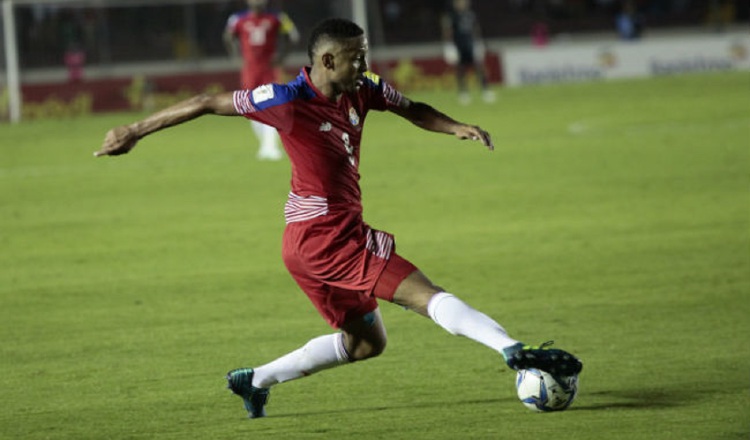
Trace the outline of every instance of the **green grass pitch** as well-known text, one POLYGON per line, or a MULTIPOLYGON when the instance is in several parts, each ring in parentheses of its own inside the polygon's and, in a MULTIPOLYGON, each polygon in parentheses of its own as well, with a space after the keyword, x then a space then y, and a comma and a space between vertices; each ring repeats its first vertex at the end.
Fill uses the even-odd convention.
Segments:
POLYGON ((434 281, 495 318, 516 337, 531 344, 550 339, 584 359, 578 399, 567 412, 540 415, 527 410, 515 399, 514 373, 503 366, 500 356, 473 342, 449 335, 428 320, 389 304, 381 305, 391 339, 382 357, 275 387, 265 420, 247 420, 240 400, 224 388, 226 370, 268 361, 330 331, 287 274, 279 257, 284 208, 290 165, 255 161, 256 144, 246 120, 209 116, 145 139, 131 154, 117 158, 92 158, 107 129, 142 116, 121 114, 0 126, 0 399, 0 439, 525 439, 748 439, 750 427, 750 74, 731 73, 519 89, 498 89, 498 102, 456 108, 453 92, 414 95, 461 120, 487 127, 498 149, 490 154, 477 144, 419 130, 394 115, 371 113, 365 133, 361 166, 366 221, 396 235, 399 252, 416 263, 434 281))

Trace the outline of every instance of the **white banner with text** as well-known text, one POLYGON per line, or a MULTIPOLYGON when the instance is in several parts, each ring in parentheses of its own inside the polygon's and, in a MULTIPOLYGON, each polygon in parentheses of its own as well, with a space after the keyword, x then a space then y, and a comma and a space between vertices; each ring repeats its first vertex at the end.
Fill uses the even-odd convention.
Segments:
POLYGON ((738 70, 750 70, 750 34, 720 34, 700 36, 648 39, 631 42, 589 43, 568 43, 543 47, 515 48, 504 51, 502 60, 505 85, 512 86, 553 83, 671 75, 681 73, 738 70))

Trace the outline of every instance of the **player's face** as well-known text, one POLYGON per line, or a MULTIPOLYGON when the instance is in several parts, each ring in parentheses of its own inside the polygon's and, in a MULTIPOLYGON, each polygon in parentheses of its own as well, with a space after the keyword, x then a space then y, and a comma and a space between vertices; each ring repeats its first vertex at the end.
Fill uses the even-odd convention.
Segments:
POLYGON ((266 8, 267 4, 267 0, 247 0, 247 3, 250 8, 254 10, 261 10, 266 8))
POLYGON ((345 40, 340 43, 339 49, 335 55, 335 63, 336 67, 333 80, 341 92, 348 92, 355 91, 362 83, 364 79, 363 75, 368 69, 367 59, 368 45, 366 38, 361 36, 345 40))
POLYGON ((453 5, 454 3, 454 8, 459 11, 462 11, 468 9, 470 5, 470 1, 468 0, 454 0, 453 5))

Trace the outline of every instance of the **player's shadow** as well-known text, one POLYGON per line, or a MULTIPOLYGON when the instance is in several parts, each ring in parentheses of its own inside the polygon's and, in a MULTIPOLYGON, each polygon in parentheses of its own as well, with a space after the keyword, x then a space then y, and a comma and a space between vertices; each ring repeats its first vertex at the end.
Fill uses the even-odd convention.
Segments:
POLYGON ((621 408, 642 409, 663 409, 682 405, 688 397, 678 391, 663 389, 653 389, 649 390, 629 390, 586 392, 587 399, 594 401, 594 403, 586 403, 576 402, 567 410, 589 410, 608 410, 621 408))
MULTIPOLYGON (((399 410, 399 409, 408 410, 418 408, 424 409, 435 408, 444 408, 449 405, 476 405, 497 404, 501 402, 507 402, 514 401, 514 399, 490 398, 492 399, 467 399, 458 401, 452 400, 451 402, 437 401, 432 401, 418 402, 406 404, 389 405, 362 407, 364 406, 357 406, 356 410, 368 412, 399 410)), ((318 411, 311 411, 288 413, 275 414, 268 417, 279 418, 292 418, 340 414, 352 412, 352 408, 341 408, 341 409, 318 411)))
MULTIPOLYGON (((567 411, 589 411, 621 409, 663 409, 683 405, 691 396, 696 397, 693 392, 689 396, 676 390, 660 389, 651 389, 649 390, 626 390, 586 392, 586 398, 593 403, 583 403, 579 399, 570 406, 567 411)), ((356 410, 370 412, 421 408, 425 409, 434 408, 444 408, 449 405, 481 405, 516 404, 517 400, 510 398, 488 398, 486 399, 466 399, 458 401, 428 401, 405 404, 374 406, 364 407, 359 405, 356 410)), ((310 411, 287 413, 276 413, 269 417, 276 418, 292 418, 351 413, 352 408, 343 408, 320 411, 314 410, 310 411)))

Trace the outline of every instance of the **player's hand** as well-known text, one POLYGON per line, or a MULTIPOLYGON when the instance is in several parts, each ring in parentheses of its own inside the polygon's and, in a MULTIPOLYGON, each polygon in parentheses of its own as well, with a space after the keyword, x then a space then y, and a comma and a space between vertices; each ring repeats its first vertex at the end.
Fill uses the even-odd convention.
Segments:
POLYGON ((484 130, 477 126, 474 126, 462 124, 454 132, 456 136, 460 139, 466 139, 478 141, 481 141, 485 147, 487 147, 490 151, 494 151, 494 145, 492 142, 490 134, 484 130))
POLYGON ((133 129, 128 126, 120 126, 110 130, 106 135, 103 143, 99 151, 95 152, 94 156, 98 157, 103 156, 114 156, 128 153, 136 144, 139 138, 133 129))

